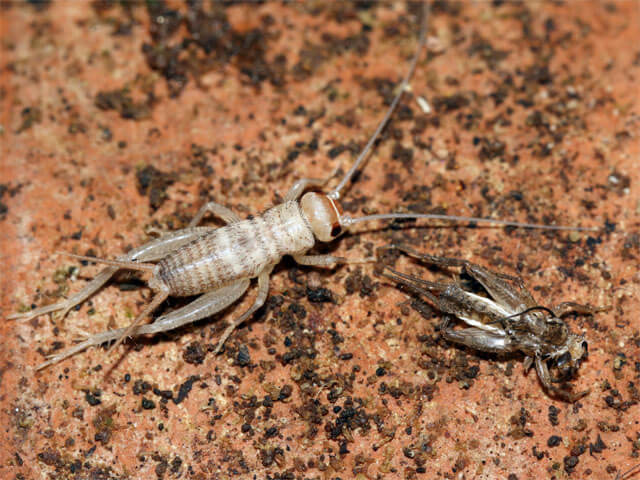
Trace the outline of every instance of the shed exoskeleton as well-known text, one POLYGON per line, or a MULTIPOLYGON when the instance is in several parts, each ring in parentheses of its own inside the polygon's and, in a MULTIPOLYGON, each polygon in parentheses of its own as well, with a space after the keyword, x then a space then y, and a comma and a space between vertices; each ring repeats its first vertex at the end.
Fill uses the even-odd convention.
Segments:
POLYGON ((418 252, 406 245, 392 245, 386 248, 397 249, 426 264, 444 268, 459 267, 461 271, 482 285, 486 295, 471 292, 458 281, 443 283, 432 282, 400 272, 385 265, 382 275, 406 287, 412 292, 426 298, 445 315, 440 328, 441 335, 447 340, 480 351, 494 353, 507 353, 520 352, 525 355, 525 371, 534 365, 540 381, 548 392, 570 402, 574 402, 590 392, 587 390, 577 393, 556 386, 557 382, 572 379, 588 356, 588 343, 584 336, 572 333, 562 317, 570 312, 592 314, 606 309, 569 302, 564 302, 552 308, 540 306, 531 295, 520 278, 491 271, 479 265, 460 259, 435 256, 418 252), (470 326, 463 329, 454 329, 454 317, 470 326), (553 378, 549 368, 558 370, 558 378, 553 378))

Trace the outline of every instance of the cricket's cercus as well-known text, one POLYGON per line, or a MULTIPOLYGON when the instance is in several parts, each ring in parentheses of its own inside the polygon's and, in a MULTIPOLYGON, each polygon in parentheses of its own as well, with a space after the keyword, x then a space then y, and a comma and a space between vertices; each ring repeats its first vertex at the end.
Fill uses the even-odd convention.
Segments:
POLYGON ((428 9, 425 4, 419 42, 408 71, 384 117, 351 168, 328 194, 317 191, 331 179, 301 179, 295 182, 284 198, 284 202, 251 219, 241 220, 233 211, 212 201, 201 208, 187 228, 168 233, 113 260, 71 255, 76 258, 93 261, 109 265, 83 288, 65 301, 35 309, 29 312, 11 315, 9 319, 28 319, 59 310, 61 316, 96 292, 120 269, 142 270, 152 274, 146 285, 156 293, 151 302, 129 326, 86 336, 81 342, 66 350, 50 356, 38 369, 51 365, 87 348, 116 340, 112 349, 127 337, 164 332, 212 316, 237 301, 248 289, 251 279, 257 278, 258 292, 252 306, 230 324, 219 339, 215 352, 219 352, 232 331, 263 305, 268 295, 270 272, 284 255, 290 255, 301 265, 331 268, 338 264, 371 262, 375 259, 350 259, 328 255, 307 254, 317 242, 330 242, 362 222, 396 219, 430 219, 556 230, 592 230, 585 228, 554 226, 455 216, 406 213, 378 214, 355 218, 343 214, 338 202, 343 191, 367 157, 408 87, 409 82, 425 44, 427 27, 428 9), (140 323, 169 296, 190 296, 199 294, 199 298, 183 307, 161 316, 149 325, 140 323), (198 226, 206 213, 213 213, 228 224, 221 228, 198 226))
POLYGON ((477 350, 493 353, 503 353, 522 352, 525 356, 526 371, 534 364, 540 381, 548 392, 570 402, 574 402, 589 393, 589 389, 576 394, 554 384, 573 378, 588 355, 588 344, 583 336, 572 333, 562 317, 570 312, 590 314, 609 309, 568 302, 564 302, 552 308, 540 306, 526 288, 520 278, 491 271, 479 265, 460 259, 434 256, 418 252, 405 245, 392 245, 384 249, 397 249, 426 264, 444 268, 459 267, 462 274, 468 275, 484 288, 486 296, 471 292, 458 279, 445 283, 432 282, 400 272, 383 264, 382 275, 404 286, 413 293, 425 297, 445 315, 440 328, 441 335, 447 340, 477 350), (452 326, 453 316, 467 324, 469 328, 457 329, 452 326), (558 378, 552 378, 549 368, 557 369, 558 378))

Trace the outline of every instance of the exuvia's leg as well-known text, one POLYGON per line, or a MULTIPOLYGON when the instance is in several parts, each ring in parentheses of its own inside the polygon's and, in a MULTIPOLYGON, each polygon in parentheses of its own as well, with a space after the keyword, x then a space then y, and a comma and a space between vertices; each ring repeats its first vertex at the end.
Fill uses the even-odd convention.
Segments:
POLYGON ((407 287, 414 293, 421 295, 427 298, 439 309, 439 298, 432 293, 432 291, 440 293, 444 291, 450 285, 426 281, 414 276, 403 273, 385 265, 384 268, 392 273, 390 274, 383 271, 382 275, 391 280, 407 287))
POLYGON ((454 283, 445 283, 431 282, 412 275, 401 272, 385 265, 384 269, 392 273, 383 273, 384 276, 399 283, 413 287, 421 286, 420 292, 424 289, 431 291, 441 293, 454 283))
POLYGON ((347 258, 329 255, 293 255, 294 260, 299 264, 308 266, 312 266, 324 268, 333 268, 338 264, 362 264, 375 262, 375 258, 371 257, 360 259, 349 259, 347 258))
POLYGON ((610 310, 613 307, 609 306, 600 307, 596 307, 589 305, 580 304, 573 302, 563 302, 551 309, 557 317, 561 317, 571 312, 575 312, 581 314, 593 314, 610 310))
POLYGON ((209 202, 201 207, 189 224, 189 227, 194 227, 199 224, 203 217, 207 212, 210 212, 217 216, 227 223, 235 223, 240 221, 240 217, 231 210, 224 206, 215 202, 209 202))
POLYGON ((233 321, 225 330, 219 340, 214 352, 216 354, 220 352, 225 342, 236 328, 240 325, 265 303, 268 295, 269 287, 269 277, 273 267, 267 267, 258 277, 258 290, 256 298, 252 306, 245 312, 233 321))
POLYGON ((416 251, 416 250, 404 244, 392 244, 387 247, 382 247, 388 249, 394 249, 399 250, 404 253, 425 263, 435 265, 439 267, 463 267, 469 263, 465 260, 461 259, 446 257, 442 257, 416 251))
MULTIPOLYGON (((250 283, 248 279, 244 279, 230 285, 202 295, 192 302, 185 306, 163 315, 150 324, 141 325, 131 332, 131 336, 135 336, 165 332, 197 321, 218 313, 233 303, 245 293, 250 283)), ((67 358, 92 346, 97 346, 117 339, 123 336, 128 327, 106 331, 90 336, 83 341, 60 353, 49 356, 47 361, 38 366, 38 370, 67 358)))
POLYGON ((439 329, 444 339, 450 342, 466 346, 473 349, 491 353, 507 353, 512 352, 516 349, 509 338, 503 332, 491 331, 473 327, 456 330, 450 327, 450 318, 447 317, 439 329))
POLYGON ((519 277, 515 277, 508 275, 494 272, 481 266, 462 259, 446 257, 441 257, 419 252, 403 244, 389 246, 391 248, 397 249, 425 263, 434 265, 441 268, 460 267, 483 286, 491 297, 499 304, 513 310, 517 310, 532 307, 536 305, 535 301, 525 287, 522 281, 519 277), (516 287, 508 283, 509 281, 515 283, 516 287))
POLYGON ((438 283, 426 281, 414 276, 403 273, 389 267, 383 267, 394 275, 383 273, 383 275, 405 286, 413 292, 427 298, 442 312, 454 315, 466 323, 483 331, 496 332, 502 331, 497 325, 480 321, 477 317, 487 317, 493 320, 503 319, 509 313, 493 300, 465 291, 456 283, 438 283))
POLYGON ((540 357, 536 357, 535 360, 536 371, 541 382, 547 391, 554 393, 566 401, 572 403, 587 395, 590 391, 590 389, 577 393, 573 393, 557 387, 553 385, 549 371, 545 360, 540 357))
POLYGON ((464 268, 466 272, 483 286, 488 293, 495 301, 506 309, 514 311, 521 311, 536 306, 537 304, 529 292, 520 278, 492 271, 482 266, 475 264, 467 263, 464 268))
MULTIPOLYGON (((195 227, 171 232, 161 238, 155 239, 143 245, 133 249, 126 254, 116 258, 120 261, 130 261, 134 260, 148 262, 152 262, 164 257, 171 252, 212 230, 208 227, 195 227)), ((85 300, 99 289, 121 268, 110 266, 104 269, 79 291, 64 301, 38 308, 27 312, 9 315, 8 319, 16 319, 27 320, 42 315, 61 310, 57 318, 64 318, 68 311, 85 300)))

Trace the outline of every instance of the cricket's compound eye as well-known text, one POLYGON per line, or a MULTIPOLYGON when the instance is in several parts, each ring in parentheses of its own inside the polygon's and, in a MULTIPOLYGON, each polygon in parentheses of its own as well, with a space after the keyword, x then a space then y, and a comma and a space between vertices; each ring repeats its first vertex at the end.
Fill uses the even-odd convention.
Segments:
POLYGON ((309 192, 302 197, 300 204, 301 208, 309 223, 315 236, 319 241, 326 242, 330 242, 338 236, 342 234, 344 230, 340 222, 340 212, 339 208, 333 200, 329 199, 326 195, 314 192, 309 192))

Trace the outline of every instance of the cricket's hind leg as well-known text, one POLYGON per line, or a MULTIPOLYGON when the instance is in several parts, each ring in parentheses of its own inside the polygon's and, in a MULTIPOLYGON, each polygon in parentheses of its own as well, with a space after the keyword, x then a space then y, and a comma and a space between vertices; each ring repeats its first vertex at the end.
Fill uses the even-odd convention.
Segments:
MULTIPOLYGON (((250 283, 247 278, 219 289, 204 294, 185 306, 163 315, 150 324, 140 325, 129 333, 133 337, 146 334, 152 334, 169 331, 205 318, 215 314, 226 308, 240 298, 246 291, 250 283)), ((105 331, 89 336, 79 343, 64 351, 47 357, 47 361, 35 368, 38 370, 61 361, 92 346, 96 346, 116 340, 124 336, 128 327, 105 331)))
MULTIPOLYGON (((131 250, 127 254, 117 257, 118 261, 135 261, 151 262, 159 260, 171 252, 212 230, 208 227, 194 227, 171 232, 160 238, 154 240, 131 250)), ((27 312, 8 315, 9 320, 17 319, 28 320, 44 314, 60 311, 58 318, 63 319, 71 309, 85 300, 107 283, 121 267, 115 266, 109 266, 104 269, 79 291, 64 301, 38 308, 27 312)))
POLYGON ((224 344, 233 331, 240 325, 264 304, 267 298, 269 290, 269 278, 273 267, 269 267, 258 276, 258 292, 255 300, 252 306, 239 317, 233 321, 225 330, 220 338, 216 347, 213 353, 217 354, 221 351, 224 344))

